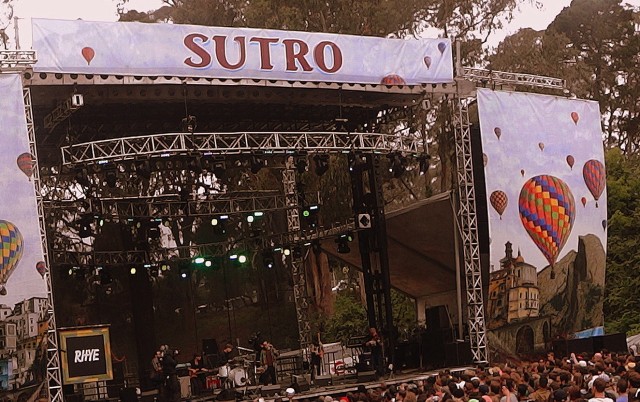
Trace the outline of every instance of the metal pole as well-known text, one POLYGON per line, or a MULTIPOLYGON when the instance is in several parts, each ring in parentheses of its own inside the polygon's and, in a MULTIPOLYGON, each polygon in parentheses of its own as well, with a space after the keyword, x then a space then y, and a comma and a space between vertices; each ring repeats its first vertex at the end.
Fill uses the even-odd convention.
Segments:
POLYGON ((18 24, 19 18, 16 16, 14 16, 14 24, 15 38, 15 42, 16 50, 20 50, 19 33, 19 29, 18 24))
MULTIPOLYGON (((458 233, 459 235, 459 227, 457 218, 454 213, 453 219, 456 223, 455 227, 454 236, 455 267, 456 277, 456 291, 457 313, 457 322, 458 328, 457 339, 464 339, 463 324, 463 314, 462 299, 460 255, 459 242, 458 233)), ((452 202, 455 197, 454 192, 451 192, 452 202)), ((452 203, 452 207, 458 203, 452 203)))

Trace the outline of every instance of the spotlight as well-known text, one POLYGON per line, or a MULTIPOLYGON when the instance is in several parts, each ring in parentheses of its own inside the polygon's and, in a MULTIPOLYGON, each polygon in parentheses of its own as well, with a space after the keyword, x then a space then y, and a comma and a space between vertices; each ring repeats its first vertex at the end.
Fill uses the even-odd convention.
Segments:
POLYGON ((312 206, 303 207, 302 211, 302 215, 303 221, 309 228, 315 228, 318 224, 318 217, 319 205, 310 205, 312 206))
POLYGON ((348 232, 339 236, 335 241, 337 244, 337 252, 340 254, 346 254, 350 253, 351 250, 349 246, 349 242, 353 241, 353 233, 349 232, 348 232))
POLYGON ((242 254, 238 256, 238 262, 242 264, 246 263, 247 261, 247 257, 244 255, 242 254))
POLYGON ((429 168, 429 164, 430 156, 428 155, 423 155, 418 158, 419 166, 419 175, 423 175, 427 174, 429 168))
POLYGON ((406 158, 399 153, 389 154, 389 159, 391 160, 391 164, 389 168, 389 172, 393 175, 394 178, 400 178, 406 170, 406 158))
POLYGON ((306 172, 307 170, 308 165, 306 156, 301 156, 296 160, 295 165, 298 173, 301 174, 306 172))
POLYGON ((137 272, 137 268, 134 266, 133 265, 130 269, 130 273, 131 275, 135 275, 137 272))
POLYGON ((291 249, 287 246, 288 247, 284 247, 282 251, 285 256, 289 256, 291 253, 291 249))
POLYGON ((275 263, 274 254, 273 256, 273 251, 269 250, 264 250, 262 254, 262 258, 263 262, 265 268, 271 269, 274 267, 275 263))
POLYGON ((251 158, 250 162, 251 168, 251 173, 256 174, 265 166, 265 162, 260 156, 256 155, 252 155, 251 158))
POLYGON ((197 126, 197 121, 195 116, 189 115, 181 120, 181 128, 183 132, 187 132, 192 133, 194 132, 197 126))
POLYGON ((366 155, 364 155, 352 152, 349 152, 348 157, 349 171, 354 172, 363 170, 366 166, 367 159, 366 155))
POLYGON ((329 168, 329 155, 324 154, 322 155, 315 155, 313 159, 315 164, 315 173, 317 176, 321 176, 327 172, 329 168))

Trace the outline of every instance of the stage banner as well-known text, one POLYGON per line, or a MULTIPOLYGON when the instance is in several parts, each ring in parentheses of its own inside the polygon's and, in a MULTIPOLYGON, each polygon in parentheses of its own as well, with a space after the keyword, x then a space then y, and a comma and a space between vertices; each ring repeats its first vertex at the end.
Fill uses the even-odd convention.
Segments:
MULTIPOLYGON (((607 213, 606 180, 599 107, 597 102, 528 93, 506 92, 478 89, 478 105, 488 206, 491 265, 487 325, 492 329, 508 326, 510 331, 518 332, 521 328, 518 323, 530 321, 528 335, 519 332, 520 342, 528 343, 529 334, 539 343, 557 335, 566 335, 603 324, 603 300, 607 235, 607 213)), ((520 345, 520 351, 527 351, 528 345, 520 345)))
POLYGON ((0 396, 6 395, 10 399, 26 398, 42 389, 46 375, 47 293, 43 276, 46 271, 40 234, 34 184, 31 180, 35 164, 29 145, 21 76, 17 74, 0 74, 0 135, 3 144, 0 148, 0 222, 0 396))
POLYGON ((63 381, 66 384, 93 382, 113 379, 113 373, 109 330, 109 326, 94 326, 90 327, 60 328, 59 331, 63 381))
POLYGON ((453 81, 453 66, 451 44, 448 39, 391 39, 374 37, 243 28, 229 28, 157 23, 153 24, 132 22, 98 22, 33 19, 33 49, 37 51, 38 60, 34 67, 35 72, 49 72, 154 76, 176 76, 239 79, 256 79, 400 85, 413 85, 427 83, 443 83, 453 81))

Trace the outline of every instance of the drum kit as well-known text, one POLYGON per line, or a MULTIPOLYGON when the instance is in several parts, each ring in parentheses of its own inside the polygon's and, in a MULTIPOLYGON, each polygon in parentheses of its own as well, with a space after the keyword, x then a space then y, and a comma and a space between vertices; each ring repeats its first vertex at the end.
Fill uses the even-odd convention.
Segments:
POLYGON ((239 356, 230 360, 225 364, 217 368, 217 381, 210 379, 211 383, 223 389, 246 387, 250 385, 257 385, 257 374, 259 374, 259 367, 257 367, 258 363, 255 359, 255 354, 250 354, 248 355, 239 356))

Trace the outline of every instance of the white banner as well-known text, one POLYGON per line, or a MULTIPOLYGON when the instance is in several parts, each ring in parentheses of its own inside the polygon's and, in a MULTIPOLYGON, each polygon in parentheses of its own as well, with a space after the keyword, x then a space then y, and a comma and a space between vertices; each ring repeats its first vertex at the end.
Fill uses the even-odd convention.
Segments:
POLYGON ((170 24, 152 24, 128 22, 97 22, 33 19, 33 49, 37 51, 38 61, 33 70, 37 72, 49 72, 153 76, 157 75, 216 78, 335 82, 368 84, 413 85, 427 83, 443 83, 453 81, 453 68, 451 44, 448 39, 414 39, 408 40, 346 35, 240 28, 225 28, 170 24))

